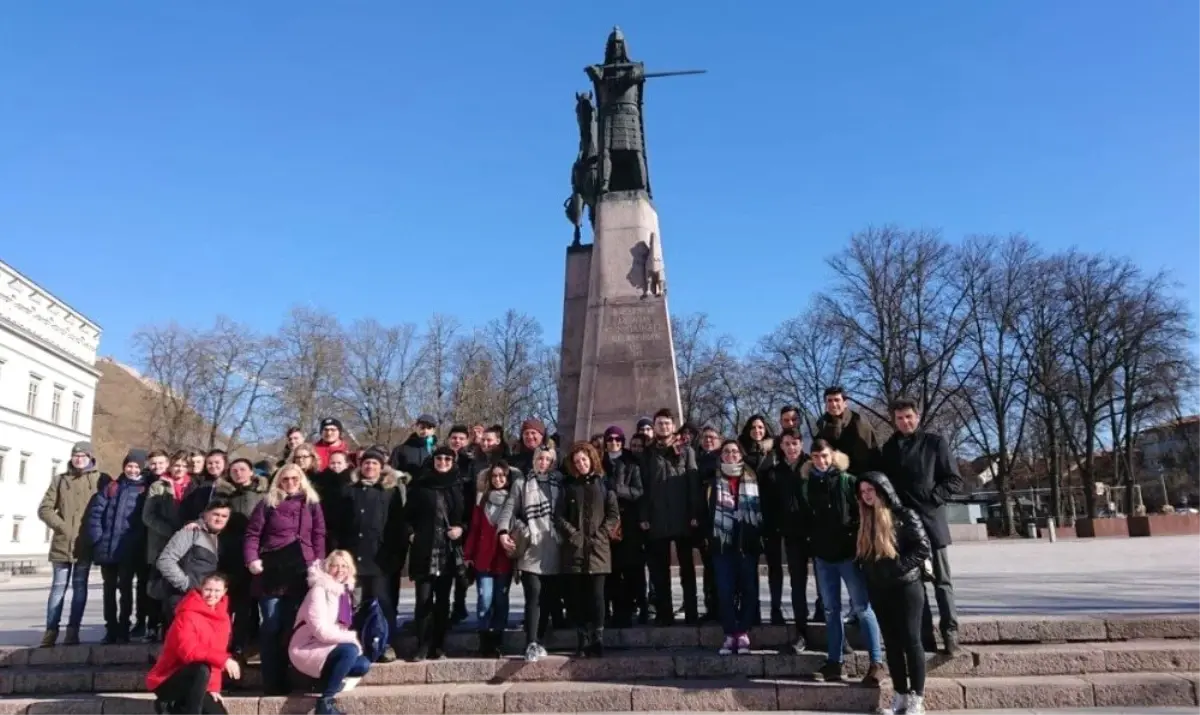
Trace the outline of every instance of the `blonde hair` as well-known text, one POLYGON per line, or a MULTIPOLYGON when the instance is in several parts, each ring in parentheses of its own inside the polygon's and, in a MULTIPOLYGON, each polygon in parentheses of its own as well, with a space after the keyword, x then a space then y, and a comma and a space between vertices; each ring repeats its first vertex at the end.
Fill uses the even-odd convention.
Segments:
POLYGON ((319 503, 319 495, 309 481, 303 469, 297 465, 289 463, 279 468, 272 477, 270 488, 264 500, 268 507, 274 508, 287 498, 287 494, 280 486, 281 479, 286 475, 294 472, 299 477, 300 489, 304 494, 307 502, 311 504, 319 503))
POLYGON ((873 561, 898 558, 898 553, 892 510, 883 502, 882 498, 877 498, 874 506, 867 506, 859 497, 860 524, 856 545, 856 556, 861 561, 873 561))
POLYGON ((536 464, 538 457, 544 454, 549 454, 551 461, 550 473, 556 469, 558 460, 556 448, 543 445, 534 450, 530 464, 530 473, 536 472, 536 464))
POLYGON ((296 452, 306 451, 313 459, 315 463, 320 461, 317 453, 313 444, 305 442, 298 445, 289 452, 287 460, 287 464, 293 464, 298 465, 296 452))
POLYGON ((353 590, 355 584, 357 572, 355 559, 349 551, 338 549, 331 552, 325 559, 323 563, 323 568, 328 574, 332 565, 335 561, 340 561, 348 567, 350 574, 350 578, 346 585, 349 589, 353 590))

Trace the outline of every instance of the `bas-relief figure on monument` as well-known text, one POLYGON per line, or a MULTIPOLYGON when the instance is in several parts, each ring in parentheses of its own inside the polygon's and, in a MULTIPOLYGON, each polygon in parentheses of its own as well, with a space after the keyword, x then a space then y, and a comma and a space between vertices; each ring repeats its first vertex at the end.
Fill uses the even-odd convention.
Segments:
POLYGON ((703 71, 646 72, 643 63, 631 60, 623 33, 615 27, 606 42, 604 63, 585 68, 594 92, 576 94, 576 116, 580 141, 571 175, 572 189, 564 208, 576 231, 568 252, 564 299, 559 428, 566 436, 582 439, 612 423, 632 429, 635 417, 666 407, 679 410, 679 392, 666 298, 665 266, 658 215, 652 203, 643 117, 645 79, 703 71), (584 211, 589 215, 594 240, 588 245, 581 243, 584 211))

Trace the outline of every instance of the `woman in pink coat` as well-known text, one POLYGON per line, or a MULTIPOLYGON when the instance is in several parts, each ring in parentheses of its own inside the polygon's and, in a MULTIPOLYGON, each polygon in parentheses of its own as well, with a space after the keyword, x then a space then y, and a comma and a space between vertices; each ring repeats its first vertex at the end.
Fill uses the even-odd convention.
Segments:
POLYGON ((351 689, 368 671, 371 663, 363 654, 357 635, 351 628, 353 613, 352 595, 355 578, 354 558, 345 550, 335 550, 325 560, 323 566, 318 562, 310 568, 308 575, 309 590, 300 608, 288 651, 290 661, 299 672, 320 681, 322 690, 316 706, 316 715, 342 715, 334 699, 338 693, 351 689))

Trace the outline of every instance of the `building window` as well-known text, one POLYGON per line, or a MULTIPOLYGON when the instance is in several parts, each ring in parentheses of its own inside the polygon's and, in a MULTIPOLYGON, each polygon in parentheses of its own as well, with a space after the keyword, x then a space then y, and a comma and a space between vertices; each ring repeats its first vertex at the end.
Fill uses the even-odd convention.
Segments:
POLYGON ((31 374, 27 396, 27 414, 36 416, 38 395, 41 378, 31 374))
POLYGON ((22 517, 13 516, 12 535, 12 543, 19 543, 21 539, 21 527, 22 517))
POLYGON ((25 484, 28 464, 31 454, 29 453, 22 452, 19 463, 18 472, 18 484, 25 484))
POLYGON ((80 418, 83 395, 79 393, 74 393, 72 403, 71 410, 70 423, 71 429, 78 431, 79 427, 80 418))
POLYGON ((8 452, 8 448, 0 448, 0 482, 3 482, 4 478, 4 469, 6 458, 8 452))
POLYGON ((64 387, 55 384, 52 396, 51 414, 50 418, 53 423, 59 424, 60 420, 64 387))
POLYGON ((56 459, 52 460, 52 464, 51 479, 57 476, 62 470, 62 460, 56 459))

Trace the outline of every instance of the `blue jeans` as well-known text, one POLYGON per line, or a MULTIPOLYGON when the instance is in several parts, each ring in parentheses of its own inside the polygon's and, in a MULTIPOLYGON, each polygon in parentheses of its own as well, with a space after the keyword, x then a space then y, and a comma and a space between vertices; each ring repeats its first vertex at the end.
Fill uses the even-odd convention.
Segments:
POLYGON ((479 630, 502 631, 506 628, 509 614, 511 574, 498 574, 478 573, 476 577, 477 598, 477 615, 479 630))
POLYGON ((259 602, 261 621, 259 630, 261 665, 264 690, 271 694, 285 694, 289 689, 287 643, 290 638, 299 604, 289 597, 263 597, 259 602))
POLYGON ((78 561, 74 563, 52 563, 52 582, 47 603, 46 630, 57 630, 60 624, 63 607, 69 582, 72 592, 71 607, 67 628, 79 628, 87 605, 89 579, 91 563, 87 561, 78 561))
POLYGON ((723 632, 727 636, 749 632, 758 605, 758 584, 757 555, 733 553, 713 553, 711 558, 715 574, 718 605, 723 632))
POLYGON ((850 599, 852 612, 857 618, 860 627, 864 629, 867 637, 869 654, 872 662, 882 662, 881 636, 876 616, 870 605, 865 580, 856 563, 852 560, 829 562, 815 557, 814 563, 819 591, 824 608, 827 636, 828 662, 839 663, 843 661, 844 626, 841 615, 841 583, 845 582, 850 599))
POLYGON ((349 643, 340 643, 328 655, 322 668, 321 679, 322 687, 321 698, 332 698, 342 691, 346 677, 364 677, 372 664, 362 653, 356 644, 349 643))

